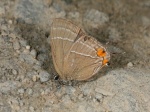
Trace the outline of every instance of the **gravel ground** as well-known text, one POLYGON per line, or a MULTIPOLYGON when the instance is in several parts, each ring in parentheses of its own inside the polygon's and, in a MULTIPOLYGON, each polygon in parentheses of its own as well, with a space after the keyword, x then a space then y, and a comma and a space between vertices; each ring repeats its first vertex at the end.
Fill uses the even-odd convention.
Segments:
POLYGON ((150 12, 150 0, 112 0, 114 1, 106 0, 0 0, 0 112, 150 112, 150 12), (69 85, 61 85, 57 80, 56 82, 53 78, 56 73, 54 69, 51 57, 50 42, 50 27, 54 18, 67 18, 73 21, 83 28, 88 34, 93 36, 104 44, 108 43, 107 46, 112 55, 111 56, 110 66, 103 69, 98 74, 93 80, 84 82, 73 86, 69 85))

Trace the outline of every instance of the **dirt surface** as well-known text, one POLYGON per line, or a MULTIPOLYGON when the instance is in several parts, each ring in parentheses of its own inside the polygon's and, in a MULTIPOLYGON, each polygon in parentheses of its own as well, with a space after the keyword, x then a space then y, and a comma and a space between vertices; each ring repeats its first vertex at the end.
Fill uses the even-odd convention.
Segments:
POLYGON ((79 0, 0 0, 0 112, 150 112, 150 36, 150 0, 79 0), (98 39, 101 43, 105 44, 111 53, 110 66, 103 69, 98 73, 94 80, 81 83, 73 86, 67 85, 61 85, 53 79, 56 73, 52 63, 50 45, 50 27, 54 18, 66 18, 72 21, 81 27, 90 35, 98 39))

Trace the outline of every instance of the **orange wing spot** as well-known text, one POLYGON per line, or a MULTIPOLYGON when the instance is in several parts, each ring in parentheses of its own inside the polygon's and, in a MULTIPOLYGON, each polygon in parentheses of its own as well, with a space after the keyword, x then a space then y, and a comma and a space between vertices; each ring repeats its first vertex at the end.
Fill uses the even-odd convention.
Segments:
POLYGON ((97 55, 100 57, 105 57, 106 55, 106 53, 103 48, 98 48, 97 51, 97 55))
POLYGON ((108 61, 107 59, 104 59, 102 64, 105 65, 109 62, 108 61))

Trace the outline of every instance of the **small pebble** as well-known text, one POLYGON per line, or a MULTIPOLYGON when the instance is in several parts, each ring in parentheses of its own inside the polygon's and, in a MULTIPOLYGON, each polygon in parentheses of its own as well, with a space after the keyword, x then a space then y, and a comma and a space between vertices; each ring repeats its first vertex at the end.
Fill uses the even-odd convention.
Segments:
POLYGON ((68 86, 66 91, 68 94, 72 94, 75 93, 76 89, 74 87, 70 86, 68 86))
POLYGON ((47 94, 47 95, 51 92, 50 88, 48 88, 45 90, 45 94, 47 94))
POLYGON ((46 54, 42 53, 40 54, 38 54, 37 59, 38 60, 43 62, 44 60, 48 58, 48 56, 46 54))
POLYGON ((8 23, 11 24, 12 24, 12 20, 9 20, 8 23))
POLYGON ((1 5, 0 10, 0 15, 1 15, 5 14, 5 10, 1 5))
POLYGON ((29 109, 31 112, 34 112, 35 108, 34 110, 34 107, 30 106, 29 109))
POLYGON ((15 40, 13 43, 13 48, 16 50, 20 49, 20 45, 18 40, 15 40))
POLYGON ((37 55, 37 53, 35 49, 34 49, 32 49, 30 53, 35 59, 37 55))
POLYGON ((28 90, 27 88, 27 93, 30 95, 34 94, 33 93, 33 91, 30 87, 28 90))
POLYGON ((34 65, 33 68, 38 71, 39 70, 41 69, 41 66, 39 65, 34 65))
POLYGON ((37 60, 36 63, 38 66, 42 66, 43 62, 37 60))
POLYGON ((102 94, 96 93, 95 98, 99 100, 103 99, 102 98, 102 94))
POLYGON ((27 41, 22 39, 20 39, 20 42, 21 46, 26 47, 27 45, 27 41))
POLYGON ((24 105, 23 101, 20 101, 19 104, 20 106, 24 106, 24 105))
POLYGON ((17 70, 13 69, 12 68, 12 73, 15 75, 17 75, 17 70))
POLYGON ((20 50, 16 50, 16 53, 17 55, 20 54, 20 50))
POLYGON ((22 83, 26 83, 29 84, 30 83, 30 79, 28 78, 24 78, 22 81, 22 83))
POLYGON ((24 48, 23 53, 28 54, 31 52, 27 49, 25 49, 24 48))
POLYGON ((27 62, 28 63, 33 64, 37 61, 32 57, 33 56, 23 53, 19 55, 20 60, 23 60, 27 62))
POLYGON ((131 62, 130 61, 127 65, 127 67, 133 67, 133 63, 131 62))
POLYGON ((78 97, 79 100, 84 100, 84 95, 82 94, 81 93, 78 97))
POLYGON ((11 106, 12 110, 20 111, 18 110, 20 110, 20 106, 16 104, 12 105, 11 106))
POLYGON ((26 91, 22 88, 18 90, 18 93, 22 94, 26 91))
POLYGON ((10 33, 9 36, 14 39, 16 38, 16 35, 14 33, 10 33))
POLYGON ((71 18, 75 19, 80 17, 80 13, 78 12, 69 12, 68 14, 70 18, 71 18))
POLYGON ((28 45, 27 44, 26 49, 30 50, 31 47, 28 45))
POLYGON ((42 90, 41 95, 45 95, 45 91, 43 91, 42 90))
POLYGON ((35 83, 36 82, 38 78, 35 74, 34 76, 33 74, 32 79, 35 83))
POLYGON ((39 76, 41 82, 45 82, 49 80, 51 76, 47 71, 40 71, 39 76))

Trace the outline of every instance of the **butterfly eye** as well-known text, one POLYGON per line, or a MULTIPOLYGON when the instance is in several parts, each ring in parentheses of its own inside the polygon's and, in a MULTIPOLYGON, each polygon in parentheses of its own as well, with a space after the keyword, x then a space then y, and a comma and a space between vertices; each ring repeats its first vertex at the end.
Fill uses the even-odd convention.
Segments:
POLYGON ((59 76, 57 74, 55 77, 54 75, 54 80, 58 80, 59 78, 59 76))

